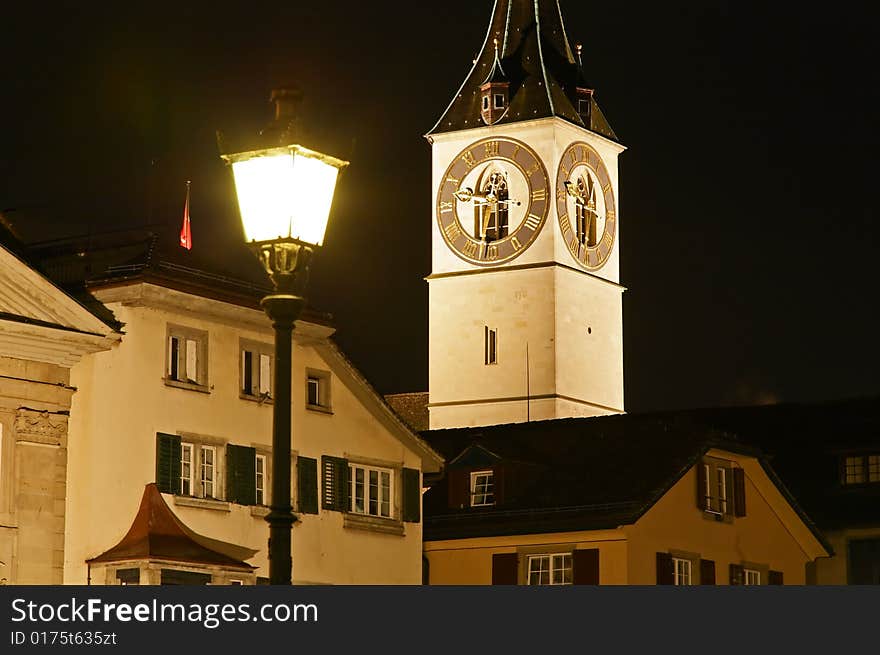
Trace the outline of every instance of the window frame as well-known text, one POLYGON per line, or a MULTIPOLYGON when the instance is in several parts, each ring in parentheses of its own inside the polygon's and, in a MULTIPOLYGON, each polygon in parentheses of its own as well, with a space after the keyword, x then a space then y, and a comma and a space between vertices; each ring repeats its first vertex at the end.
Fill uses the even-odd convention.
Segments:
POLYGON ((761 570, 753 568, 748 568, 744 566, 743 569, 743 573, 742 582, 743 586, 759 586, 763 584, 761 570), (755 577, 756 581, 749 581, 755 577))
POLYGON ((166 336, 165 340, 166 348, 164 381, 167 386, 205 392, 209 392, 209 333, 204 330, 169 323, 166 327, 166 336), (195 377, 191 377, 190 370, 188 342, 193 342, 195 346, 195 377), (176 359, 174 355, 174 339, 183 344, 183 349, 178 345, 176 359), (172 377, 176 360, 177 377, 172 377))
POLYGON ((718 521, 728 522, 733 520, 736 514, 734 480, 734 474, 735 462, 714 457, 706 457, 700 462, 703 467, 704 487, 701 491, 701 499, 700 508, 704 514, 718 521))
POLYGON ((255 455, 255 500, 256 506, 261 507, 269 506, 267 502, 269 498, 268 489, 268 468, 269 462, 267 454, 257 452, 255 455), (259 469, 262 461, 262 473, 259 469), (262 478, 262 489, 260 483, 260 478, 262 478))
POLYGON ((328 371, 309 368, 306 369, 305 390, 305 401, 307 410, 328 414, 332 414, 332 374, 328 371), (317 404, 311 402, 310 388, 313 380, 317 382, 317 404))
POLYGON ((840 473, 841 487, 856 487, 880 484, 880 452, 858 452, 843 454, 840 461, 840 473))
POLYGON ((674 586, 692 586, 695 584, 693 572, 694 570, 694 561, 690 558, 672 555, 673 571, 673 576, 672 578, 674 586), (679 569, 680 564, 682 569, 686 569, 686 578, 683 571, 679 569), (685 583, 681 580, 686 579, 685 583))
POLYGON ((348 461, 348 490, 349 498, 346 513, 355 516, 397 521, 396 505, 397 505, 395 494, 397 490, 396 479, 396 469, 384 466, 353 461, 348 461), (372 471, 377 474, 377 488, 378 492, 376 502, 377 512, 372 514, 369 510, 371 500, 369 493, 370 488, 369 475, 372 471), (357 511, 356 507, 357 497, 357 469, 363 470, 363 511, 357 511), (382 496, 383 487, 382 482, 382 474, 388 474, 388 515, 382 514, 382 507, 383 503, 382 496))
POLYGON ((240 339, 239 348, 239 394, 241 399, 259 402, 261 404, 272 404, 274 395, 274 349, 272 345, 244 339, 240 339), (245 365, 247 352, 251 354, 251 390, 245 388, 246 378, 245 365), (268 358, 268 380, 263 380, 262 358, 268 358), (269 390, 264 393, 260 390, 265 387, 269 390))
POLYGON ((221 500, 218 493, 218 469, 217 446, 209 444, 199 444, 199 478, 198 476, 200 498, 211 500, 221 500), (206 481, 205 476, 205 469, 209 464, 205 464, 205 451, 210 451, 212 454, 210 466, 211 474, 211 494, 209 495, 205 488, 206 481))
POLYGON ((195 478, 196 452, 194 443, 181 441, 180 469, 181 473, 179 487, 179 495, 189 497, 196 497, 194 493, 195 489, 195 478), (184 478, 184 466, 186 463, 189 468, 189 474, 187 478, 184 478), (187 450, 189 454, 189 462, 184 462, 184 454, 187 450), (189 486, 189 492, 184 491, 184 482, 187 482, 189 486))
POLYGON ((494 470, 488 469, 486 470, 474 471, 470 472, 469 479, 469 507, 492 507, 496 505, 495 486, 495 474, 494 470), (484 490, 481 494, 476 491, 478 479, 482 476, 488 476, 491 491, 484 490), (476 503, 477 496, 482 496, 485 502, 491 496, 491 502, 486 502, 476 503))
POLYGON ((506 105, 506 101, 504 93, 493 93, 493 109, 504 109, 506 105))
POLYGON ((525 569, 524 574, 526 586, 568 586, 573 585, 574 579, 573 552, 551 552, 549 553, 538 553, 526 555, 525 569), (533 573, 537 573, 540 579, 540 575, 545 572, 543 568, 533 572, 532 566, 533 562, 547 559, 548 568, 546 570, 548 582, 533 582, 532 577, 533 573), (555 582, 554 573, 558 571, 562 571, 562 582, 555 582), (557 559, 562 561, 563 566, 556 566, 557 559), (566 580, 565 571, 568 571, 567 582, 566 580), (564 565, 567 558, 567 566, 564 565))
POLYGON ((487 326, 484 326, 484 364, 487 366, 493 366, 498 365, 498 329, 487 326))

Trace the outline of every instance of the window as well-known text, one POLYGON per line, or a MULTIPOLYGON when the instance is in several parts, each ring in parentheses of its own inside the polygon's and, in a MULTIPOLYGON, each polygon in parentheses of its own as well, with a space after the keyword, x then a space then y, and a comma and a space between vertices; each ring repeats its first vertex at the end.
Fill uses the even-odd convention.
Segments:
POLYGON ((485 111, 489 110, 490 106, 490 100, 488 95, 484 96, 483 97, 483 110, 485 111))
POLYGON ((759 570, 749 569, 744 569, 743 574, 743 584, 745 585, 752 586, 761 585, 761 573, 759 570))
POLYGON ((503 94, 494 94, 494 109, 503 109, 505 105, 505 98, 503 94))
POLYGON ((330 378, 330 373, 325 371, 319 371, 307 369, 306 390, 306 400, 308 409, 323 411, 327 411, 331 409, 330 378))
POLYGON ((253 399, 265 400, 271 398, 272 388, 272 362, 273 356, 271 347, 255 343, 243 342, 241 346, 241 392, 242 396, 253 399))
POLYGON ((692 562, 688 559, 672 557, 673 567, 673 584, 677 586, 688 586, 693 584, 692 567, 692 562))
POLYGON ((495 505, 494 483, 494 471, 480 471, 478 472, 472 472, 470 476, 470 503, 471 507, 491 506, 495 505))
POLYGON ((866 454, 858 455, 846 456, 843 461, 842 481, 844 485, 857 485, 869 483, 876 483, 880 482, 880 454, 866 454))
POLYGON ((187 443, 181 443, 180 490, 180 494, 187 496, 193 495, 193 478, 194 448, 193 444, 187 443))
POLYGON ((572 585, 572 556, 569 552, 565 554, 553 554, 529 556, 527 578, 529 585, 572 585))
POLYGON ((349 469, 350 493, 350 506, 348 510, 352 513, 385 518, 391 518, 392 514, 391 500, 392 496, 392 482, 393 472, 388 469, 350 464, 349 469))
POLYGON ((706 458, 697 468, 698 490, 698 507, 716 520, 722 521, 734 516, 739 517, 745 516, 746 498, 745 472, 730 461, 713 458, 706 458))
POLYGON ((207 386, 207 332, 181 327, 168 326, 166 376, 168 382, 188 385, 207 386))
POLYGON ((492 329, 486 326, 484 329, 485 338, 484 349, 485 365, 495 365, 498 363, 497 350, 497 329, 492 329))
POLYGON ((265 488, 267 459, 265 455, 255 455, 255 477, 256 497, 255 501, 257 505, 266 505, 266 499, 265 488))
POLYGON ((216 449, 212 446, 200 446, 200 486, 201 496, 207 498, 215 498, 216 471, 215 461, 216 459, 216 449))
POLYGON ((578 110, 579 114, 583 117, 588 117, 590 113, 590 100, 582 98, 578 100, 578 110))

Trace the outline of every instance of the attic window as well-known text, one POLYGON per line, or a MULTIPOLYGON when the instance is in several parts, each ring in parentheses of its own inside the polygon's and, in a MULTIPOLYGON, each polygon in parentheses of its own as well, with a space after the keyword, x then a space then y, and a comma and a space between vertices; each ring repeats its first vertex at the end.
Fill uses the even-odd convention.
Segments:
POLYGON ((503 109, 505 105, 505 98, 503 94, 494 94, 494 109, 503 109))
POLYGON ((578 104, 578 111, 581 116, 585 116, 589 115, 590 111, 590 101, 586 99, 579 99, 578 104))
POLYGON ((490 106, 490 102, 489 97, 490 96, 486 95, 484 96, 483 97, 483 109, 484 111, 489 110, 490 106))
POLYGON ((880 454, 866 454, 862 455, 854 455, 845 457, 842 464, 842 483, 847 486, 859 485, 869 483, 880 483, 880 454))
POLYGON ((470 474, 470 503, 471 507, 483 507, 495 505, 494 480, 494 471, 477 471, 470 474))

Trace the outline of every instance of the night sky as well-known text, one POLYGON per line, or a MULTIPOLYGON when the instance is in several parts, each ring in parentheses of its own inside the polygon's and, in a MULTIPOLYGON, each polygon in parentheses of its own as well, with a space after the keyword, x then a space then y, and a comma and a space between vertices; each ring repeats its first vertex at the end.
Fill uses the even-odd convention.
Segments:
MULTIPOLYGON (((621 159, 622 282, 629 290, 625 297, 626 402, 628 411, 839 398, 880 393, 876 282, 880 237, 876 207, 878 186, 878 37, 875 18, 863 3, 836 2, 816 11, 801 3, 709 2, 684 3, 562 2, 569 37, 584 44, 585 66, 606 116, 628 150, 621 159)), ((231 178, 218 157, 215 130, 241 136, 258 131, 269 119, 271 87, 295 81, 306 93, 304 144, 353 161, 340 185, 325 245, 313 266, 310 290, 312 305, 335 314, 340 345, 382 393, 427 389, 427 283, 432 222, 430 148, 423 135, 432 127, 462 82, 486 33, 492 0, 402 2, 332 2, 94 3, 37 3, 5 9, 0 49, 0 209, 28 241, 150 224, 179 230, 187 179, 193 182, 192 212, 195 250, 210 251, 241 239, 231 178)))

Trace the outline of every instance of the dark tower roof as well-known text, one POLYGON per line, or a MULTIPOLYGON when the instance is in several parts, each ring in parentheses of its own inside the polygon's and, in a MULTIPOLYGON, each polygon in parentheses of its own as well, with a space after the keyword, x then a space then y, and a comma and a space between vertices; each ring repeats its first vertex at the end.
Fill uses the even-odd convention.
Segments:
POLYGON ((488 31, 480 54, 461 88, 429 135, 484 126, 481 120, 480 87, 492 75, 495 64, 494 40, 498 39, 501 45, 501 66, 510 85, 510 110, 497 124, 511 123, 555 116, 614 140, 616 136, 593 99, 589 123, 585 125, 577 110, 576 90, 583 75, 567 38, 558 0, 496 0, 488 31))

